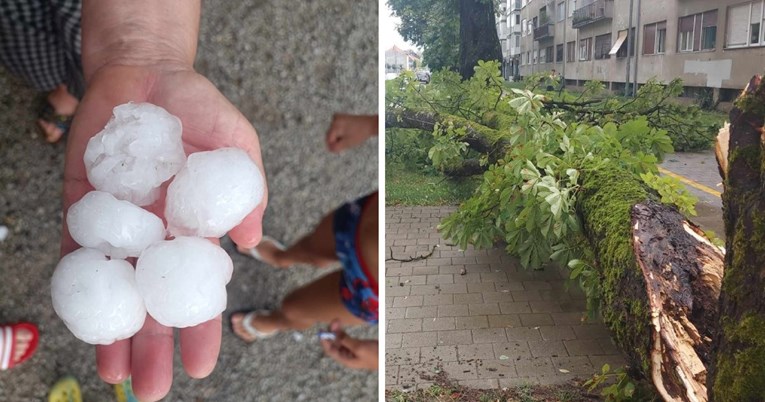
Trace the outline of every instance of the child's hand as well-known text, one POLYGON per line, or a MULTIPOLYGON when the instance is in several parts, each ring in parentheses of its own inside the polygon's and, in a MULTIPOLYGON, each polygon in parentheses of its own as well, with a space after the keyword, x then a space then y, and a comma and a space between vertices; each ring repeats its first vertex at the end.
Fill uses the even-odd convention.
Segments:
POLYGON ((326 135, 326 141, 328 149, 332 152, 337 153, 347 149, 361 145, 368 138, 377 135, 378 129, 378 119, 377 115, 369 116, 342 114, 335 114, 330 127, 326 135))
POLYGON ((339 321, 335 320, 330 326, 330 330, 336 335, 335 341, 327 340, 322 340, 321 343, 327 355, 347 367, 355 369, 378 370, 378 344, 377 340, 362 340, 353 338, 347 335, 340 327, 339 321))

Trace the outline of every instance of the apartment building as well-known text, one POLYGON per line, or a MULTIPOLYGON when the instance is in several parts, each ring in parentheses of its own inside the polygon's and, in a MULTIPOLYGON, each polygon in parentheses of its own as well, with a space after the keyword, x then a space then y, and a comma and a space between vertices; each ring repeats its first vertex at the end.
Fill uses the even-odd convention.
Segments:
POLYGON ((385 52, 385 74, 392 73, 398 74, 405 70, 414 70, 420 66, 421 62, 421 55, 412 50, 401 49, 395 45, 385 52))
POLYGON ((724 101, 734 98, 753 75, 765 73, 765 0, 540 0, 521 0, 520 21, 520 75, 525 76, 537 72, 554 70, 565 78, 567 85, 579 85, 590 80, 600 80, 613 90, 623 90, 626 83, 637 81, 638 85, 653 77, 665 82, 678 77, 683 79, 688 95, 698 90, 712 90, 714 97, 724 101))
POLYGON ((521 18, 522 0, 503 0, 500 4, 499 8, 500 14, 497 20, 497 29, 503 54, 502 73, 506 80, 511 80, 520 76, 521 38, 521 18))

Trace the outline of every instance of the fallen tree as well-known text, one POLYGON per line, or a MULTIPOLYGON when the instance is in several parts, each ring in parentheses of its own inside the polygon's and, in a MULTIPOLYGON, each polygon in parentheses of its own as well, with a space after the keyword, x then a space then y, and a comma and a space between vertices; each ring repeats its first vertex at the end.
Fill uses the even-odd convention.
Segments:
POLYGON ((443 234, 458 244, 488 247, 499 241, 528 268, 539 268, 552 261, 570 266, 572 279, 578 281, 587 295, 589 308, 598 312, 612 333, 615 342, 628 358, 634 375, 648 379, 658 394, 666 401, 765 401, 765 197, 765 156, 762 125, 765 114, 765 88, 759 80, 754 80, 731 114, 730 141, 727 162, 719 164, 726 177, 725 208, 727 255, 685 216, 694 211, 679 211, 677 206, 687 205, 677 185, 655 180, 657 162, 665 151, 666 132, 652 128, 646 119, 592 126, 586 121, 566 121, 548 106, 546 97, 526 91, 514 91, 515 96, 499 95, 511 108, 497 111, 504 115, 513 115, 514 127, 493 127, 485 112, 468 107, 456 116, 442 108, 426 107, 391 103, 386 113, 386 127, 415 128, 431 132, 439 143, 438 150, 451 156, 440 159, 442 172, 459 169, 478 160, 485 173, 476 194, 439 225, 443 234), (466 144, 472 151, 457 159, 445 143, 466 144))

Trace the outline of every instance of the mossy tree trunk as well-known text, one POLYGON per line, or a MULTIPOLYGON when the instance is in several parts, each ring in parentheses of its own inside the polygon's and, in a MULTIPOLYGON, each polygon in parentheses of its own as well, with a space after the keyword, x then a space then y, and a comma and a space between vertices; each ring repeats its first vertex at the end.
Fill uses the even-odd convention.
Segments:
POLYGON ((735 107, 730 113, 730 122, 727 159, 727 171, 723 172, 725 187, 723 200, 727 253, 725 257, 726 270, 720 298, 720 313, 719 330, 715 339, 716 358, 711 366, 709 385, 714 402, 765 401, 765 132, 762 127, 765 117, 765 80, 755 76, 737 101, 735 107))
POLYGON ((459 0, 460 28, 460 43, 459 72, 463 78, 467 80, 473 76, 475 67, 479 60, 487 61, 492 60, 502 60, 502 54, 496 27, 494 0, 459 0))
POLYGON ((577 207, 584 223, 585 234, 596 256, 597 267, 601 276, 602 298, 601 315, 617 344, 629 359, 631 368, 651 381, 658 392, 666 401, 707 401, 707 366, 711 359, 711 343, 716 323, 718 300, 723 270, 723 253, 705 238, 703 232, 671 207, 655 202, 638 178, 620 169, 590 172, 585 176, 577 207))

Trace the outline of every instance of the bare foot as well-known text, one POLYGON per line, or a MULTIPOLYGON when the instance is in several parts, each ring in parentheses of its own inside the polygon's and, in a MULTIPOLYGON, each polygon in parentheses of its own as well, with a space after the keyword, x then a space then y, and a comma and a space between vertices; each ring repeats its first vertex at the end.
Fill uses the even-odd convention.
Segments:
MULTIPOLYGON (((258 339, 246 329, 243 323, 244 318, 247 313, 235 313, 231 315, 231 322, 234 333, 240 338, 246 342, 253 342, 258 339)), ((253 315, 250 321, 250 325, 258 331, 269 336, 276 333, 279 329, 271 319, 271 316, 265 316, 253 315)))
MULTIPOLYGON (((68 91, 65 85, 61 84, 48 94, 47 99, 48 103, 52 106, 56 114, 63 116, 72 116, 76 111, 79 101, 72 95, 68 91)), ((54 122, 38 119, 37 123, 44 132, 46 141, 50 143, 54 143, 60 140, 64 133, 62 129, 57 126, 54 122)))
MULTIPOLYGON (((283 250, 281 247, 274 242, 267 239, 264 239, 254 248, 260 256, 259 260, 274 267, 285 268, 289 267, 289 264, 279 258, 283 250)), ((252 253, 252 248, 245 248, 237 245, 237 250, 241 253, 248 256, 254 257, 252 253)))

